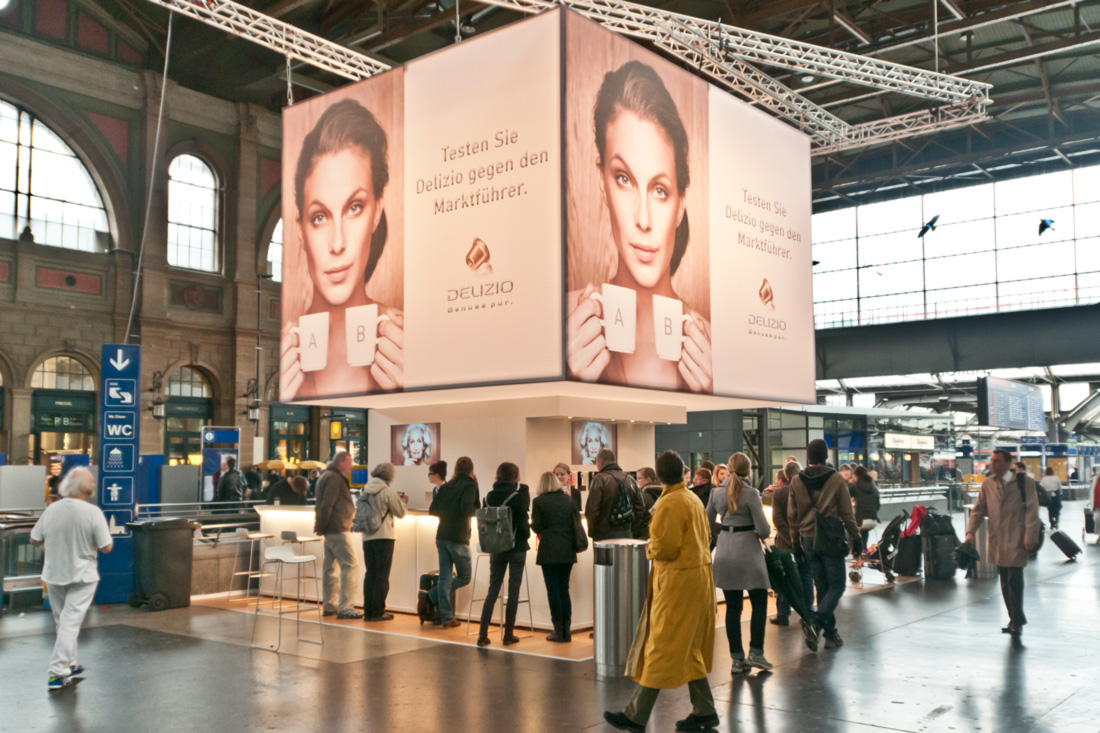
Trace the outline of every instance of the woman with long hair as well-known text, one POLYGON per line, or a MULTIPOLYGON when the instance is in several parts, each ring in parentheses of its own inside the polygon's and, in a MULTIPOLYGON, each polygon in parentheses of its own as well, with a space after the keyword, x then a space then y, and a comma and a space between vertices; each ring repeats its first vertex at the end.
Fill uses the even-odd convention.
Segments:
POLYGON ((766 671, 774 666, 762 656, 767 614, 768 576, 760 541, 770 536, 770 526, 764 514, 759 492, 753 487, 751 460, 741 452, 731 455, 727 465, 731 473, 724 486, 712 491, 707 508, 708 519, 712 526, 721 516, 720 529, 714 560, 714 583, 724 593, 726 604, 726 632, 732 658, 732 674, 747 672, 752 666, 766 671), (746 658, 741 639, 741 615, 745 590, 749 594, 751 613, 749 654, 746 658))
POLYGON ((554 632, 546 637, 549 642, 571 642, 571 602, 569 586, 570 576, 577 557, 574 534, 578 510, 563 492, 563 488, 555 473, 545 472, 540 478, 531 511, 531 528, 539 537, 536 562, 542 568, 554 632))
POLYGON ((329 107, 304 139, 296 169, 294 184, 296 213, 294 230, 304 251, 312 292, 300 319, 286 319, 282 330, 280 399, 289 400, 318 396, 403 389, 403 315, 400 310, 376 303, 367 294, 367 287, 385 248, 388 232, 383 195, 389 179, 386 134, 372 113, 354 100, 345 99, 329 107), (371 363, 366 363, 367 356, 351 353, 348 333, 376 326, 348 319, 350 308, 378 305, 377 341, 371 363), (303 333, 302 318, 322 314, 327 315, 327 334, 303 333), (304 351, 327 343, 327 353, 318 361, 324 368, 311 368, 301 359, 304 351))
POLYGON ((597 155, 596 172, 604 205, 608 211, 617 267, 608 284, 634 293, 635 329, 633 350, 610 351, 602 318, 611 319, 606 308, 608 297, 595 282, 568 294, 567 355, 569 377, 578 380, 708 393, 713 392, 710 322, 686 306, 671 281, 682 261, 690 239, 685 193, 690 183, 687 132, 671 95, 654 69, 640 61, 630 61, 605 75, 596 99, 593 118, 597 155), (655 318, 668 318, 669 334, 676 333, 683 345, 659 356, 655 318), (687 316, 682 323, 677 313, 687 316))

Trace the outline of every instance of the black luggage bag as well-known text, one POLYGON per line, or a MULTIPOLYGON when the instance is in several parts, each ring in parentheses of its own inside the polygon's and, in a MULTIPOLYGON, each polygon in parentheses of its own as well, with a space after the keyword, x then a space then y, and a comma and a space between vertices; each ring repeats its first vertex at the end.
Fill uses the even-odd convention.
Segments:
POLYGON ((1097 534, 1096 530, 1095 515, 1093 514, 1093 510, 1091 506, 1086 506, 1084 510, 1085 518, 1085 534, 1097 534))
POLYGON ((893 570, 896 575, 912 577, 920 574, 922 559, 921 537, 914 535, 907 537, 900 537, 898 544, 898 550, 893 562, 893 570))
POLYGON ((923 554, 924 574, 925 579, 948 579, 954 577, 957 569, 955 558, 955 553, 958 543, 954 534, 926 534, 922 533, 921 538, 923 554))
MULTIPOLYGON (((429 621, 438 625, 442 621, 439 606, 432 602, 428 596, 429 591, 437 585, 439 580, 439 571, 433 571, 420 575, 418 599, 418 614, 421 626, 429 621)), ((456 592, 452 585, 450 596, 452 610, 455 610, 455 596, 456 592)))
POLYGON ((1064 531, 1059 530, 1051 533, 1050 538, 1053 543, 1066 555, 1069 560, 1075 560, 1077 555, 1081 553, 1081 549, 1074 540, 1067 535, 1064 531))

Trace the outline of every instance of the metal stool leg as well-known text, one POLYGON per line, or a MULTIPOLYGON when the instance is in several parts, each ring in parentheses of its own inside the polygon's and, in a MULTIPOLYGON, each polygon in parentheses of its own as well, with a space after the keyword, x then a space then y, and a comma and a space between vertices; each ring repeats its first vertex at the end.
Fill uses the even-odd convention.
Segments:
POLYGON ((471 596, 468 611, 468 615, 466 633, 466 637, 480 632, 480 618, 478 624, 478 629, 475 633, 470 631, 473 617, 472 610, 475 602, 483 602, 487 599, 485 597, 477 598, 475 596, 476 583, 481 560, 484 555, 479 552, 476 557, 474 570, 470 586, 471 590, 471 596))

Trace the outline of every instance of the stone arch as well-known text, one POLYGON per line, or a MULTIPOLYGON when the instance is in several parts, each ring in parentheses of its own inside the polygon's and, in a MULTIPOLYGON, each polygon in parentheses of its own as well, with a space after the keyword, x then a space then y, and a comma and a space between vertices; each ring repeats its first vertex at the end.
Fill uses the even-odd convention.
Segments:
POLYGON ((93 380, 94 391, 98 392, 100 369, 98 359, 86 351, 77 347, 68 348, 64 347, 54 347, 38 353, 32 360, 24 375, 22 386, 31 390, 31 381, 36 368, 50 357, 65 356, 76 359, 89 371, 93 380))

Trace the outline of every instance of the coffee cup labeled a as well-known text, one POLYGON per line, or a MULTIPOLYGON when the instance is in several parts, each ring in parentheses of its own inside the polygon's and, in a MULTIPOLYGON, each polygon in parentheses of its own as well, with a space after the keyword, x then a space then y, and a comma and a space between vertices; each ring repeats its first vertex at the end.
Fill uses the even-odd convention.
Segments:
POLYGON ((372 365, 375 358, 379 324, 385 320, 389 320, 389 315, 379 314, 379 306, 375 304, 361 306, 354 306, 345 310, 346 345, 348 365, 354 367, 372 365))
POLYGON ((683 303, 679 300, 654 294, 653 299, 654 331, 656 351, 659 358, 671 361, 680 361, 682 352, 682 344, 686 338, 683 332, 684 325, 691 320, 691 316, 683 313, 683 303))
POLYGON ((300 316, 297 327, 291 329, 291 333, 297 333, 299 337, 299 347, 301 369, 306 372, 324 370, 327 364, 329 325, 329 314, 324 312, 300 316))
POLYGON ((635 350, 636 328, 636 292, 629 288, 603 283, 600 293, 592 293, 590 297, 602 304, 603 316, 600 322, 603 327, 605 339, 609 351, 632 354, 635 350))

